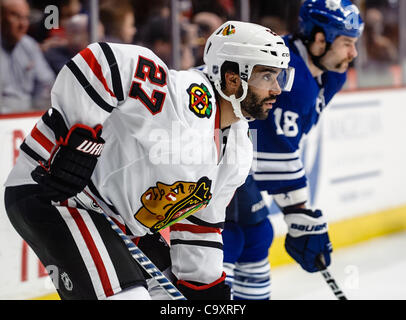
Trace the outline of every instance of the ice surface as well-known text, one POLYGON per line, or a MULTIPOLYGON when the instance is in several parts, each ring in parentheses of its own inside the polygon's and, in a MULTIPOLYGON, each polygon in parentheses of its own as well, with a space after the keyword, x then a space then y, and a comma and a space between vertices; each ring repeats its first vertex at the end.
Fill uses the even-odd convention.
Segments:
MULTIPOLYGON (((334 251, 332 257, 332 263, 329 269, 341 289, 349 300, 406 300, 406 233, 400 233, 374 239, 354 246, 334 251)), ((274 268, 272 272, 272 299, 277 300, 331 300, 336 298, 319 272, 312 274, 305 272, 297 263, 286 266, 274 268)))

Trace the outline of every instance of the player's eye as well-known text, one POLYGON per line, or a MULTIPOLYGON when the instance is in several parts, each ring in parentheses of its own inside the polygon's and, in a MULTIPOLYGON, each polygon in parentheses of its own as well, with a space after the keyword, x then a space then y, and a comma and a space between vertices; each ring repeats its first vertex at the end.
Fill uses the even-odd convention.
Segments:
POLYGON ((272 81, 274 77, 272 72, 269 72, 263 75, 263 79, 266 81, 272 81))

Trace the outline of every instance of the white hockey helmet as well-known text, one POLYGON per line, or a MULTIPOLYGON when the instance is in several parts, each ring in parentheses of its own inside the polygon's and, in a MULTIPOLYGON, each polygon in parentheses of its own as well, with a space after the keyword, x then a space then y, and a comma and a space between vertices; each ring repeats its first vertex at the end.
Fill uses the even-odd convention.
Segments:
POLYGON ((221 96, 232 103, 236 116, 242 119, 247 120, 242 114, 240 104, 241 101, 245 99, 247 93, 249 80, 254 66, 259 65, 272 67, 282 69, 277 79, 280 87, 283 91, 290 91, 293 83, 294 75, 294 68, 289 68, 290 56, 289 48, 285 44, 282 38, 266 27, 251 23, 235 21, 228 21, 218 28, 207 40, 204 53, 204 61, 207 67, 208 76, 214 83, 217 90, 221 96), (228 97, 221 91, 221 67, 225 61, 236 62, 239 68, 239 75, 242 81, 243 95, 237 99, 234 95, 228 97))

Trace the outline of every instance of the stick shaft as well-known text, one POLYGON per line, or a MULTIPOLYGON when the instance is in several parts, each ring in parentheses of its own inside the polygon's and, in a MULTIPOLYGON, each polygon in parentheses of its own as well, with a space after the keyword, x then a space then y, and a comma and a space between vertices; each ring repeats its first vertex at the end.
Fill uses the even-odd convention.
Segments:
MULTIPOLYGON (((100 208, 99 212, 103 215, 110 224, 112 228, 121 238, 127 247, 129 251, 132 256, 138 263, 151 277, 155 279, 166 293, 174 300, 187 300, 182 294, 167 278, 154 264, 134 243, 117 225, 104 211, 100 205, 97 202, 90 194, 83 190, 82 194, 85 194, 89 199, 97 204, 100 208)), ((78 199, 84 206, 84 202, 79 198, 80 194, 76 196, 77 201, 78 199)))
POLYGON ((347 300, 343 292, 338 285, 328 269, 324 262, 323 256, 319 255, 316 259, 316 265, 319 270, 323 276, 323 277, 333 292, 337 299, 342 300, 347 300))

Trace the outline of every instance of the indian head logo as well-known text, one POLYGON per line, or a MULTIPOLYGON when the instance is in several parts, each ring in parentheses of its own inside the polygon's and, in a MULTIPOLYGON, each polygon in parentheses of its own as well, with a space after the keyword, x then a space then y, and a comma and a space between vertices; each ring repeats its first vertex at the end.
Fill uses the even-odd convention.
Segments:
POLYGON ((142 194, 141 199, 142 206, 134 215, 135 219, 145 226, 150 228, 151 232, 157 232, 162 229, 173 224, 206 207, 213 195, 210 193, 211 181, 207 177, 202 177, 196 182, 188 182, 178 181, 170 185, 161 182, 157 182, 155 187, 151 187, 142 194))

